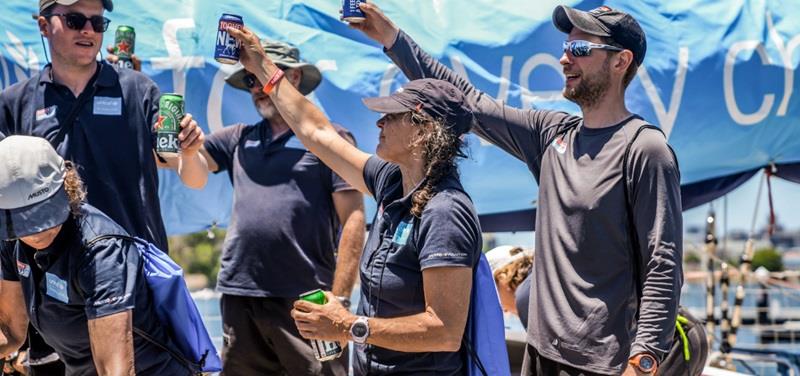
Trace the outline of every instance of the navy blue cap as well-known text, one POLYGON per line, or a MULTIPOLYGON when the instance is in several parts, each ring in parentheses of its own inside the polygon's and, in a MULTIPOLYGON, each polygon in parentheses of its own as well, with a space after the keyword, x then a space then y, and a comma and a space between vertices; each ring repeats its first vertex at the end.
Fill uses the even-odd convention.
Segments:
POLYGON ((637 65, 641 65, 646 54, 646 36, 640 25, 630 14, 604 6, 599 7, 587 12, 579 10, 564 5, 560 5, 555 8, 552 16, 553 22, 557 29, 568 34, 572 31, 573 27, 592 35, 610 38, 624 48, 632 52, 637 65))
POLYGON ((386 97, 363 98, 363 103, 371 110, 385 114, 422 111, 434 118, 442 121, 444 126, 459 135, 469 131, 473 120, 473 113, 463 93, 457 87, 446 81, 434 79, 420 79, 411 81, 403 86, 402 90, 386 97))

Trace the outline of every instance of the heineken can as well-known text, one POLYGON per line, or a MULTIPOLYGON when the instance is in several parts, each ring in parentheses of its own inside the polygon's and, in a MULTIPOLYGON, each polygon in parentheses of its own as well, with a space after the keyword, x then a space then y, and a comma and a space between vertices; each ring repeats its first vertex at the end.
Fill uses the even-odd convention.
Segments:
POLYGON ((365 0, 343 0, 342 13, 342 19, 347 22, 353 23, 357 23, 365 21, 365 16, 359 7, 359 3, 365 3, 365 0))
POLYGON ((236 39, 229 35, 227 31, 228 28, 233 28, 241 30, 244 26, 242 17, 237 15, 227 14, 223 14, 220 18, 218 26, 218 31, 216 41, 215 53, 214 57, 218 62, 226 64, 236 64, 239 60, 241 43, 236 39))
POLYGON ((132 55, 134 54, 135 40, 135 32, 134 27, 122 25, 117 28, 115 35, 115 41, 114 48, 115 54, 119 59, 117 63, 120 67, 131 69, 133 68, 132 61, 132 55))
MULTIPOLYGON (((342 354, 343 350, 339 343, 334 341, 314 340, 310 340, 310 342, 316 358, 320 361, 326 361, 338 358, 342 354)), ((299 298, 302 300, 308 301, 315 304, 325 304, 327 300, 322 290, 320 288, 312 291, 301 294, 299 298)))
POLYGON ((169 93, 161 96, 159 102, 159 115, 156 128, 156 152, 162 154, 177 154, 180 150, 180 142, 178 136, 181 130, 180 124, 185 114, 183 96, 169 93))

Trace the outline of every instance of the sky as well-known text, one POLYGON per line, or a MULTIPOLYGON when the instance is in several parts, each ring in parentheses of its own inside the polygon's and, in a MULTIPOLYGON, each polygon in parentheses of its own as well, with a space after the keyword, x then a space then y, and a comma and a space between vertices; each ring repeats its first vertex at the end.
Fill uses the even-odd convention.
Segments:
MULTIPOLYGON (((693 226, 704 226, 709 207, 713 204, 717 217, 717 225, 718 237, 723 237, 726 227, 729 232, 736 231, 742 231, 749 232, 758 195, 758 189, 761 182, 763 173, 759 173, 744 184, 727 195, 727 216, 724 215, 724 200, 720 198, 711 204, 702 205, 684 212, 684 229, 693 226)), ((772 178, 772 189, 775 214, 778 222, 788 230, 800 230, 800 185, 777 178, 772 178)), ((532 247, 534 243, 534 234, 530 232, 520 232, 518 233, 501 233, 495 234, 499 244, 509 244, 532 247)), ((769 212, 766 184, 764 183, 758 213, 756 217, 756 229, 762 228, 767 224, 769 212)))

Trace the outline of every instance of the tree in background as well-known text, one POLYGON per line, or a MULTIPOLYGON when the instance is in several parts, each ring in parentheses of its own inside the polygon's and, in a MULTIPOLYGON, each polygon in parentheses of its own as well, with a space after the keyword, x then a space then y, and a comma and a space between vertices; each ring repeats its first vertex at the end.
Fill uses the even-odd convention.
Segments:
POLYGON ((211 230, 180 236, 169 237, 170 256, 175 262, 181 266, 186 274, 202 274, 209 280, 209 286, 215 285, 217 276, 220 268, 220 258, 223 241, 225 237, 225 230, 217 228, 211 230))
POLYGON ((755 251, 752 262, 752 267, 754 271, 763 265, 768 271, 775 272, 783 271, 782 255, 774 247, 769 247, 767 248, 761 248, 755 251))

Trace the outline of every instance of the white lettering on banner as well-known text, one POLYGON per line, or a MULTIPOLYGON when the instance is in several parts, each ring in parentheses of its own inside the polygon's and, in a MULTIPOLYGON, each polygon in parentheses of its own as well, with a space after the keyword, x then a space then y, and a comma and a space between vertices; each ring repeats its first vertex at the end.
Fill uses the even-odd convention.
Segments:
POLYGON ((531 91, 529 85, 529 77, 534 69, 541 65, 550 67, 556 71, 563 78, 562 67, 558 59, 551 55, 544 53, 539 53, 530 57, 523 65, 520 72, 519 81, 522 90, 521 94, 522 108, 531 108, 533 102, 541 100, 546 101, 563 100, 562 90, 538 91, 531 91))
POLYGON ((762 121, 767 117, 774 102, 775 94, 765 94, 760 107, 755 113, 747 114, 742 113, 736 102, 733 79, 734 77, 734 68, 737 56, 742 52, 757 50, 763 65, 770 65, 771 61, 763 44, 756 40, 748 40, 734 43, 730 48, 726 54, 723 71, 723 85, 725 104, 732 119, 739 124, 747 126, 755 124, 762 121))
POLYGON ((794 51, 800 44, 800 35, 795 36, 785 46, 783 41, 774 26, 774 23, 770 12, 767 12, 767 23, 770 37, 776 46, 781 57, 784 68, 784 95, 777 111, 777 116, 785 116, 787 111, 789 101, 793 92, 794 73, 792 59, 794 51))
POLYGON ((380 82, 379 93, 380 97, 387 96, 391 94, 391 88, 396 76, 401 73, 399 68, 393 64, 389 64, 384 72, 383 76, 380 82))
POLYGON ((213 78, 209 94, 207 108, 207 117, 209 132, 210 133, 220 130, 224 127, 222 116, 222 109, 223 91, 226 85, 225 78, 239 69, 241 67, 237 65, 220 64, 220 66, 213 78))
POLYGON ((665 134, 667 138, 669 138, 678 114, 683 94, 686 75, 688 70, 689 58, 689 47, 680 47, 678 56, 677 69, 675 73, 675 79, 669 104, 669 109, 667 110, 658 93, 658 89, 650 77, 644 65, 639 67, 637 74, 641 81, 643 87, 653 106, 658 121, 658 125, 665 134))
MULTIPOLYGON (((14 62, 15 82, 23 81, 37 74, 39 70, 39 61, 37 56, 32 47, 25 48, 25 45, 20 38, 6 30, 6 35, 11 44, 4 44, 5 50, 14 62)), ((0 55, 0 66, 3 70, 2 81, 0 81, 0 90, 12 85, 9 67, 5 60, 0 55)))
POLYGON ((173 92, 181 95, 185 94, 186 75, 187 71, 192 68, 203 68, 205 64, 204 56, 183 56, 177 36, 178 29, 195 29, 195 24, 194 19, 188 18, 182 18, 180 19, 171 19, 166 21, 163 26, 162 33, 168 55, 168 57, 155 57, 151 59, 152 64, 154 69, 167 70, 173 70, 173 92))
MULTIPOLYGON (((768 116, 773 107, 775 99, 775 93, 764 94, 760 108, 755 113, 743 114, 739 108, 735 98, 735 90, 733 81, 736 59, 740 53, 756 51, 761 59, 762 65, 768 66, 774 64, 767 52, 764 44, 757 40, 748 40, 735 43, 729 49, 725 59, 723 81, 726 107, 734 121, 741 125, 746 126, 752 125, 762 121, 768 116)), ((785 44, 775 27, 771 13, 767 11, 766 18, 770 40, 774 43, 781 59, 781 64, 784 69, 784 88, 783 97, 776 111, 776 116, 782 117, 786 115, 789 102, 793 93, 794 80, 793 57, 795 51, 800 44, 800 35, 795 36, 785 44)))

